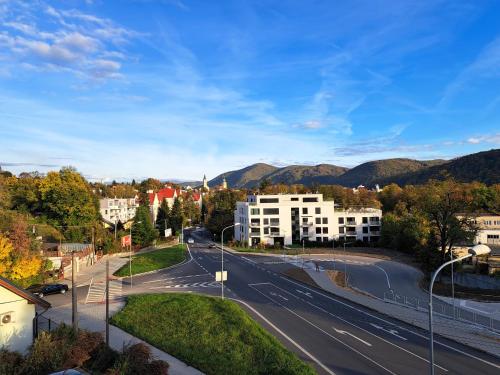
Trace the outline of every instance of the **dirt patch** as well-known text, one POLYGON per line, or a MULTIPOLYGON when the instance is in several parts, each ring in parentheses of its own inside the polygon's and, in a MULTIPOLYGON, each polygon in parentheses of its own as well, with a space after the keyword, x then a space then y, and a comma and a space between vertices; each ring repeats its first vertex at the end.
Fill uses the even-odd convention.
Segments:
POLYGON ((308 274, 306 271, 300 268, 291 268, 282 272, 285 276, 289 277, 305 284, 318 288, 320 288, 316 283, 308 274))
POLYGON ((347 286, 345 282, 345 274, 343 271, 325 270, 326 273, 330 280, 339 287, 346 288, 347 286))

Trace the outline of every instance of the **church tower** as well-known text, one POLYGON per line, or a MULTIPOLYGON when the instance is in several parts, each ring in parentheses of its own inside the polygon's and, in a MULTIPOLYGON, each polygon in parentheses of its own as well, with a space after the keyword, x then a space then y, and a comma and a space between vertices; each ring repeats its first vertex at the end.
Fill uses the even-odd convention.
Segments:
POLYGON ((206 175, 204 175, 203 180, 203 188, 207 190, 205 191, 209 191, 208 181, 207 180, 206 175))
POLYGON ((222 185, 222 189, 226 190, 227 188, 227 182, 225 176, 223 179, 222 185))

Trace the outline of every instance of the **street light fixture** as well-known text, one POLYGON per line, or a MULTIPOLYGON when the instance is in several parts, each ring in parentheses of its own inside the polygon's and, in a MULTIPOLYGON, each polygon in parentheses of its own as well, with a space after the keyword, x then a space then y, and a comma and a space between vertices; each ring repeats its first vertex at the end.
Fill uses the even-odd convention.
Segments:
POLYGON ((429 328, 430 342, 429 346, 430 354, 430 374, 434 375, 434 353, 433 330, 433 315, 432 317, 433 307, 432 303, 433 299, 433 292, 432 294, 433 285, 437 276, 442 269, 451 264, 464 260, 473 256, 478 256, 490 254, 491 250, 488 246, 481 244, 472 247, 468 249, 468 254, 464 256, 448 261, 441 265, 433 274, 430 285, 429 290, 429 328))
POLYGON ((224 299, 224 254, 223 241, 224 231, 227 229, 241 225, 240 223, 236 223, 234 224, 226 227, 222 230, 221 235, 221 299, 224 299))

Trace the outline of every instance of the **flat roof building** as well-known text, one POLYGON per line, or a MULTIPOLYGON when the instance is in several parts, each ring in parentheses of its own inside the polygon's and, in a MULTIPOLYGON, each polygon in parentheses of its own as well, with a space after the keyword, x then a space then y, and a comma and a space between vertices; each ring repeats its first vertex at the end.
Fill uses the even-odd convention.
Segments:
POLYGON ((299 243, 303 240, 307 241, 326 242, 334 240, 376 242, 379 238, 382 213, 380 209, 369 208, 349 209, 345 210, 335 207, 334 201, 325 201, 322 194, 278 194, 276 195, 248 195, 246 202, 237 202, 234 214, 234 220, 242 225, 234 227, 235 240, 247 243, 250 247, 262 243, 269 245, 299 243))

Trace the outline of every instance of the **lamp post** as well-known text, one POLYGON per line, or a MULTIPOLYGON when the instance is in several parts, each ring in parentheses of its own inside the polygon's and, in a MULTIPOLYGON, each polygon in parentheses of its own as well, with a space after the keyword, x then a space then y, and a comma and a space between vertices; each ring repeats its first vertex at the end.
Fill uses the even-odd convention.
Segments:
MULTIPOLYGON (((345 258, 344 261, 344 286, 347 287, 347 263, 345 258)), ((346 255, 346 245, 354 243, 355 242, 345 242, 345 240, 343 244, 344 256, 346 255)))
MULTIPOLYGON (((132 250, 132 227, 134 224, 134 220, 133 222, 132 220, 129 230, 130 239, 130 243, 129 262, 129 266, 130 284, 131 289, 132 287, 132 273, 131 268, 132 256, 131 258, 132 250)), ((143 222, 142 221, 139 221, 135 224, 139 224, 143 222)))
POLYGON ((433 325, 433 314, 432 316, 433 308, 432 302, 433 300, 433 295, 432 293, 433 285, 437 276, 442 269, 451 264, 464 260, 473 256, 484 255, 488 254, 492 251, 488 246, 480 244, 474 246, 468 250, 468 254, 464 256, 448 261, 441 265, 433 274, 430 285, 429 290, 429 332, 430 338, 429 342, 430 360, 430 374, 434 375, 434 358, 433 325))
POLYGON ((234 224, 226 227, 222 230, 221 235, 221 299, 224 299, 224 254, 223 241, 224 231, 227 229, 241 225, 240 223, 236 223, 234 224))

